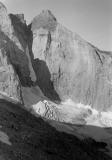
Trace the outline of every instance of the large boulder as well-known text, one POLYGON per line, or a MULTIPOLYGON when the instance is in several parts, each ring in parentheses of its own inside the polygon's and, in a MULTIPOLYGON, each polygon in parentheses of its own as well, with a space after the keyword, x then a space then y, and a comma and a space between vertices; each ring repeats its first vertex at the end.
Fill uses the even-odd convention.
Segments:
POLYGON ((112 101, 112 54, 109 52, 103 52, 101 51, 84 40, 77 34, 70 31, 57 22, 56 18, 52 14, 49 10, 43 11, 40 15, 35 17, 31 24, 31 28, 33 35, 32 49, 33 65, 37 78, 37 83, 46 95, 50 98, 55 101, 63 101, 67 99, 72 99, 76 103, 80 103, 91 106, 100 110, 106 110, 111 107, 112 101))

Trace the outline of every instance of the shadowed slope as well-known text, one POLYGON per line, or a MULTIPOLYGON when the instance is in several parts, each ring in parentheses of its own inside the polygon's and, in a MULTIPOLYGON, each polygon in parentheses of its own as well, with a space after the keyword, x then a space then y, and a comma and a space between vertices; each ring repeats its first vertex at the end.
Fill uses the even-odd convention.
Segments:
POLYGON ((82 141, 77 138, 74 136, 60 132, 56 131, 56 130, 41 119, 40 118, 36 118, 32 115, 23 109, 19 106, 5 101, 4 100, 0 100, 0 124, 1 128, 0 129, 4 134, 8 136, 8 138, 9 144, 0 141, 0 156, 5 158, 3 159, 6 160, 21 160, 46 160, 85 160, 83 159, 90 160, 109 160, 110 158, 102 152, 98 149, 103 148, 107 145, 104 143, 98 143, 91 139, 89 139, 86 141, 82 141))

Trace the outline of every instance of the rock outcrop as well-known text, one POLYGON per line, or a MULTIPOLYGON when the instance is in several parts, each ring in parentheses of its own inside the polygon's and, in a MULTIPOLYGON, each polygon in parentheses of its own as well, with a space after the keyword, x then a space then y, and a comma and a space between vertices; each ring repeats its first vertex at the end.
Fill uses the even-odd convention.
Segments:
POLYGON ((63 104, 57 105, 54 103, 50 101, 44 100, 45 101, 40 101, 36 104, 32 106, 32 114, 34 110, 34 112, 35 112, 42 117, 47 118, 45 119, 53 120, 57 121, 62 122, 73 124, 83 125, 87 124, 86 118, 90 117, 92 114, 92 110, 88 107, 89 108, 81 106, 81 104, 74 104, 73 106, 69 104, 63 104))
POLYGON ((33 70, 31 65, 31 61, 29 57, 28 56, 29 53, 28 49, 28 45, 27 41, 28 41, 27 31, 27 27, 26 23, 22 14, 13 15, 13 14, 8 15, 7 10, 1 2, 0 15, 0 29, 4 34, 4 39, 6 39, 7 43, 8 52, 8 56, 18 75, 22 85, 25 86, 29 86, 32 84, 31 69, 33 70))
POLYGON ((37 104, 33 105, 33 108, 34 112, 35 112, 42 117, 44 117, 44 118, 57 121, 64 122, 64 120, 61 120, 61 116, 62 117, 59 111, 59 110, 56 105, 52 103, 45 100, 43 101, 39 101, 37 104))
POLYGON ((11 30, 10 21, 7 15, 7 12, 5 7, 1 2, 0 5, 0 98, 4 98, 4 96, 10 97, 11 98, 18 102, 22 102, 21 95, 20 86, 20 82, 18 76, 15 71, 15 70, 12 65, 10 61, 9 55, 9 51, 8 44, 10 43, 10 39, 7 37, 10 37, 11 30))
POLYGON ((40 15, 35 17, 31 25, 31 29, 33 33, 33 39, 32 50, 33 64, 35 72, 37 76, 37 83, 46 95, 47 95, 51 98, 52 96, 54 101, 63 101, 67 99, 72 99, 76 103, 80 103, 91 106, 99 110, 106 110, 111 107, 112 101, 112 54, 108 52, 103 52, 101 51, 84 40, 78 35, 75 32, 74 34, 70 31, 58 23, 56 19, 50 11, 43 11, 40 15))
MULTIPOLYGON (((5 96, 11 97, 12 98, 19 102, 21 102, 21 97, 20 92, 21 94, 20 89, 20 85, 18 76, 13 68, 12 63, 11 65, 9 58, 8 60, 7 53, 8 55, 6 48, 5 49, 6 45, 5 42, 0 40, 0 97, 3 98, 5 96)), ((0 35, 1 37, 1 33, 0 35)))
POLYGON ((27 27, 26 23, 22 14, 13 15, 13 14, 8 15, 6 7, 1 3, 0 4, 0 92, 4 94, 7 94, 7 96, 12 97, 20 102, 22 102, 21 86, 29 86, 33 85, 33 81, 35 81, 35 74, 33 70, 31 61, 28 48, 28 42, 27 44, 28 39, 27 34, 27 27))
MULTIPOLYGON (((9 67, 7 63, 9 62, 12 71, 7 71, 12 73, 8 74, 11 76, 13 71, 14 76, 12 79, 16 79, 17 80, 15 89, 16 91, 17 85, 21 91, 21 86, 24 87, 25 94, 27 92, 25 87, 28 87, 30 92, 30 87, 32 87, 32 94, 36 100, 36 95, 34 95, 35 90, 38 94, 38 85, 42 92, 42 100, 45 95, 49 99, 57 103, 70 99, 76 103, 81 103, 85 105, 88 105, 101 111, 103 110, 107 110, 111 108, 112 100, 112 54, 108 52, 101 51, 84 40, 77 34, 70 31, 57 22, 57 21, 53 14, 48 10, 41 13, 33 19, 32 23, 28 27, 24 18, 23 14, 12 15, 14 14, 7 15, 7 10, 4 5, 0 2, 0 32, 1 54, 2 58, 5 51, 6 61, 5 66, 9 67), (20 77, 19 78, 13 78, 15 77, 20 77)), ((3 87, 1 87, 0 90, 3 91, 3 87)), ((28 95, 24 100, 28 99, 28 95)), ((2 61, 4 65, 4 63, 3 57, 2 61)))
POLYGON ((11 51, 13 48, 13 53, 10 54, 12 64, 13 64, 19 76, 22 86, 31 86, 35 80, 35 74, 33 70, 31 61, 29 53, 28 44, 27 27, 26 22, 25 24, 24 16, 20 14, 21 15, 16 15, 10 14, 9 16, 12 24, 13 36, 12 41, 14 42, 15 46, 12 46, 11 51))
MULTIPOLYGON (((107 123, 110 123, 109 127, 111 127, 111 123, 112 121, 110 112, 110 116, 107 120, 107 112, 98 113, 97 115, 92 112, 91 106, 100 110, 108 110, 110 111, 112 102, 112 53, 101 51, 85 41, 78 35, 73 33, 58 23, 56 19, 49 10, 43 11, 40 15, 35 17, 31 24, 27 26, 23 14, 15 14, 17 15, 10 14, 8 15, 6 7, 0 2, 0 159, 23 160, 27 159, 31 160, 38 159, 54 159, 59 160, 63 159, 67 160, 82 159, 103 159, 107 160, 112 159, 105 153, 110 150, 106 148, 109 143, 101 142, 101 143, 89 138, 82 141, 78 137, 85 137, 89 135, 88 133, 80 132, 76 133, 75 124, 81 125, 90 124, 95 117, 102 123, 102 126, 107 126, 107 123), (44 122, 39 116, 43 117, 44 122), (88 117, 89 121, 85 121, 88 117), (31 113, 27 112, 26 110, 30 111, 31 113), (63 133, 68 132, 69 134, 63 133), (55 128, 50 126, 55 126, 55 128)), ((89 127, 89 130, 96 131, 94 127, 89 127)))

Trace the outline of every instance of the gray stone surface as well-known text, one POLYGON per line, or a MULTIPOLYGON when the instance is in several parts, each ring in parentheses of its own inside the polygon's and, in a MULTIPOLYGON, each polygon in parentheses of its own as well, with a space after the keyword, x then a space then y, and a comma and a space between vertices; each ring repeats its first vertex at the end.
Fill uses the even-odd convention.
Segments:
POLYGON ((35 68, 38 78, 37 80, 40 88, 46 87, 42 90, 44 90, 52 96, 53 94, 50 88, 52 83, 52 87, 58 96, 58 100, 62 100, 71 99, 77 103, 81 102, 82 104, 89 105, 100 110, 106 110, 111 107, 112 101, 112 55, 110 52, 104 52, 93 46, 84 40, 77 34, 70 31, 57 22, 53 15, 49 11, 44 11, 32 21, 33 43, 32 48, 35 66, 35 68), (52 29, 48 28, 49 22, 50 18, 50 24, 55 27, 52 29), (47 19, 45 18, 47 14, 47 19), (47 90, 46 88, 47 85, 47 90))

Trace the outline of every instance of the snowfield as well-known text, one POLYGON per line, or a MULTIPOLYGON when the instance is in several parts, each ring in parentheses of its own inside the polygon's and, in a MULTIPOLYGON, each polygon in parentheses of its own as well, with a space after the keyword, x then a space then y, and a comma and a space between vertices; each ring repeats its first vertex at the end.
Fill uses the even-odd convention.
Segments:
POLYGON ((32 105, 34 111, 41 116, 42 116, 43 118, 46 113, 46 109, 45 104, 55 112, 56 109, 58 111, 60 115, 59 120, 63 122, 75 124, 83 124, 95 126, 104 127, 112 127, 112 113, 111 111, 103 112, 98 111, 92 108, 90 107, 92 106, 81 104, 83 103, 75 103, 70 99, 67 100, 58 105, 52 102, 46 100, 42 101, 40 101, 36 104, 32 105))

